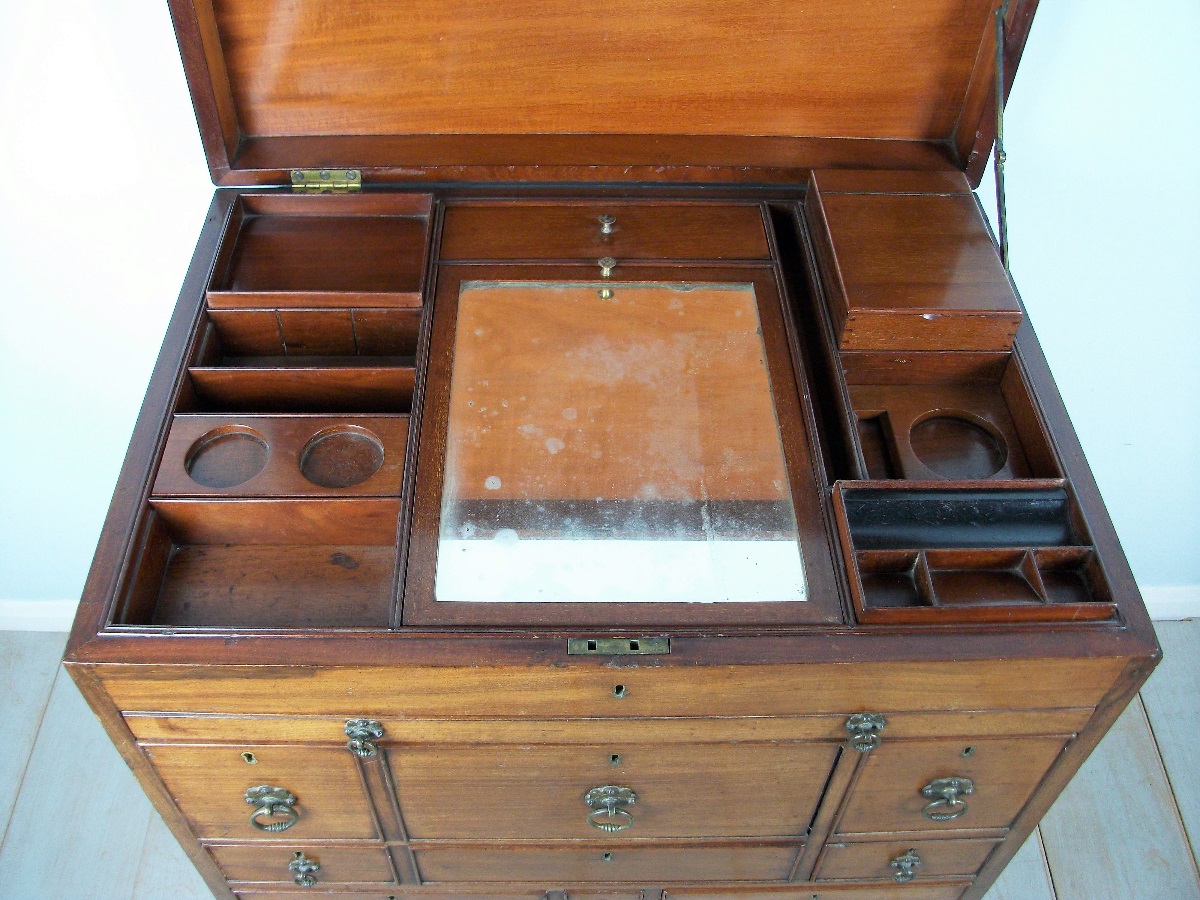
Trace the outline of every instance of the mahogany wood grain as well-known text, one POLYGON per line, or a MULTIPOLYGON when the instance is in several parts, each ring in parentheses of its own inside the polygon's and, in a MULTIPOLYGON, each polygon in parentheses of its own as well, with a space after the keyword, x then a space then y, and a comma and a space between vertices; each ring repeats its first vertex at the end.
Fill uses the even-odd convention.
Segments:
MULTIPOLYGON (((230 880, 236 882, 270 882, 291 883, 295 874, 287 867, 301 853, 321 867, 315 874, 317 888, 338 884, 374 884, 395 882, 395 876, 389 856, 382 845, 353 847, 312 845, 300 841, 290 845, 209 845, 207 849, 230 880)), ((287 841, 288 832, 280 834, 280 840, 287 841)))
MULTIPOLYGON (((846 716, 792 716, 605 720, 605 728, 619 728, 621 740, 634 743, 709 743, 729 741, 844 741, 846 716)), ((389 743, 472 744, 482 747, 535 744, 593 744, 598 739, 595 719, 431 719, 385 716, 380 719, 389 743)), ((946 736, 1003 736, 1077 732, 1091 720, 1092 708, 972 712, 888 713, 888 738, 914 738, 934 733, 946 736)), ((227 743, 245 733, 247 717, 214 715, 150 715, 130 712, 124 719, 138 740, 227 743)), ((256 726, 269 730, 272 741, 305 743, 338 741, 346 719, 333 717, 263 715, 255 718, 256 726)))
POLYGON ((1065 746, 1066 737, 1026 737, 1011 739, 947 740, 882 743, 866 760, 849 803, 836 828, 838 834, 912 831, 948 832, 965 829, 1008 828, 1065 746), (963 798, 968 810, 961 817, 939 823, 921 814, 930 801, 920 791, 934 780, 954 776, 967 778, 974 782, 974 793, 963 798))
POLYGON ((188 371, 203 408, 215 412, 409 412, 415 375, 411 366, 364 366, 351 367, 291 366, 278 368, 225 366, 221 367, 192 367, 188 371))
POLYGON ((143 749, 173 797, 199 837, 298 842, 321 839, 380 839, 370 809, 370 801, 364 794, 353 757, 344 745, 324 748, 305 747, 259 746, 250 733, 244 741, 231 746, 207 747, 143 745, 143 749), (296 796, 295 811, 300 815, 294 825, 283 832, 273 833, 254 829, 249 820, 255 808, 245 801, 245 791, 260 784, 284 788, 296 796), (242 753, 250 753, 256 762, 249 764, 242 753))
POLYGON ((760 207, 748 204, 704 204, 607 202, 473 204, 451 203, 446 210, 439 258, 446 260, 476 260, 597 259, 608 256, 617 260, 646 259, 756 260, 770 258, 760 207), (600 216, 612 216, 611 233, 603 233, 600 216))
POLYGON ((226 545, 315 545, 340 542, 352 537, 366 544, 394 546, 399 506, 395 498, 359 498, 283 499, 279 498, 234 500, 212 499, 159 499, 152 505, 175 541, 180 543, 226 545))
POLYGON ((977 839, 973 840, 908 841, 898 840, 864 843, 831 843, 826 847, 814 877, 816 881, 843 880, 893 880, 897 870, 891 867, 890 861, 914 850, 921 861, 916 871, 918 883, 929 877, 956 876, 971 876, 978 870, 997 845, 995 840, 977 839))
MULTIPOLYGON (((812 818, 841 741, 709 744, 632 744, 617 733, 591 746, 404 746, 388 752, 410 838, 451 839, 585 840, 599 835, 587 822, 590 811, 582 799, 593 787, 624 784, 636 792, 636 803, 628 809, 634 824, 612 840, 615 846, 628 838, 802 837, 812 818), (519 796, 521 815, 513 815, 513 798, 519 796), (787 771, 787 780, 779 781, 778 773, 787 771)), ((594 737, 602 739, 608 729, 599 729, 594 737)))
POLYGON ((1008 350, 1021 319, 1021 308, 973 197, 968 194, 919 194, 847 193, 814 190, 806 202, 820 206, 812 211, 827 280, 831 283, 832 313, 842 349, 925 350, 1008 350))
POLYGON ((245 666, 187 667, 97 665, 97 674, 121 709, 132 712, 207 712, 243 714, 395 716, 422 718, 523 717, 560 719, 821 714, 844 715, 863 710, 914 711, 1063 708, 1090 707, 1099 701, 1125 666, 1122 658, 1060 659, 926 663, 822 664, 791 666, 716 666, 613 669, 589 665, 380 667, 245 666), (613 687, 625 685, 623 697, 615 698, 613 687))
POLYGON ((430 2, 410 9, 406 16, 380 15, 360 0, 339 7, 336 29, 321 16, 305 16, 270 2, 236 3, 213 2, 231 90, 242 131, 248 135, 556 134, 583 133, 826 135, 867 138, 945 139, 955 126, 991 6, 981 0, 927 0, 865 15, 849 0, 804 9, 802 16, 735 0, 703 15, 683 0, 648 6, 626 2, 565 10, 545 6, 520 10, 489 0, 464 17, 430 2))
MULTIPOLYGON (((247 497, 256 496, 400 496, 409 423, 407 416, 380 416, 345 414, 337 417, 284 415, 268 416, 204 415, 175 415, 154 484, 154 497, 213 496, 247 497), (231 427, 250 430, 267 444, 267 456, 260 472, 247 480, 225 487, 202 483, 189 476, 189 467, 198 449, 203 452, 205 441, 231 427), (308 479, 302 470, 301 461, 312 440, 322 434, 346 434, 376 441, 382 449, 382 461, 372 474, 373 459, 359 459, 351 446, 343 451, 346 480, 366 476, 346 487, 333 487, 308 479)), ((330 465, 339 463, 335 455, 330 465)))
POLYGON ((427 882, 477 882, 484 878, 497 882, 571 883, 602 884, 606 882, 729 881, 783 881, 797 848, 785 845, 766 845, 662 847, 626 846, 618 840, 590 847, 544 848, 519 845, 490 848, 415 848, 414 853, 423 878, 427 882))
MULTIPOLYGON (((822 900, 880 900, 880 885, 843 885, 827 883, 808 885, 800 885, 772 890, 764 887, 742 888, 731 884, 718 894, 702 888, 671 888, 665 892, 663 900, 783 900, 788 897, 794 900, 811 900, 814 896, 822 900)), ((930 885, 909 883, 903 887, 903 900, 958 900, 967 884, 961 881, 930 885)))

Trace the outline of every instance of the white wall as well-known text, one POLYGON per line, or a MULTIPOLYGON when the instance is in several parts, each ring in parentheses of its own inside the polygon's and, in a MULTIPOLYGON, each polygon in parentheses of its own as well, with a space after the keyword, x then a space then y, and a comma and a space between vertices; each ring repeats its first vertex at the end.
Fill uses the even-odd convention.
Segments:
MULTIPOLYGON (((0 174, 24 186, 4 189, 0 220, 0 419, 6 426, 0 454, 0 600, 47 600, 60 610, 80 592, 140 401, 212 192, 164 1, 70 0, 50 5, 0 1, 0 174)), ((1192 157, 1200 143, 1196 96, 1200 94, 1200 6, 1193 0, 1161 0, 1135 5, 1119 0, 1044 0, 1017 81, 1008 116, 1009 202, 1014 272, 1138 577, 1144 586, 1183 586, 1178 598, 1200 593, 1200 173, 1192 157)))

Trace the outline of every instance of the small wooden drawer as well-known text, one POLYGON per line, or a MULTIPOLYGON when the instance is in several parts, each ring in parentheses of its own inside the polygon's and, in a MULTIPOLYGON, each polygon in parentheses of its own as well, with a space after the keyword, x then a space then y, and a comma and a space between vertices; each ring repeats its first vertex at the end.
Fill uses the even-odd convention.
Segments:
MULTIPOLYGON (((354 758, 345 748, 263 746, 249 744, 228 746, 192 746, 142 745, 145 752, 197 834, 203 838, 298 840, 329 839, 380 839, 354 758), (293 796, 294 825, 274 831, 261 830, 250 823, 258 805, 247 802, 247 792, 259 787, 273 787, 293 796)), ((259 825, 283 824, 293 816, 279 809, 277 816, 259 815, 259 825)))
POLYGON ((969 829, 1004 829, 1011 824, 1063 748, 1066 737, 1027 737, 1012 739, 910 741, 885 742, 869 756, 837 829, 840 834, 969 829), (950 779, 959 779, 960 792, 953 797, 937 792, 950 779))
POLYGON ((511 846, 456 848, 440 847, 413 849, 423 883, 488 881, 501 883, 526 882, 601 884, 607 882, 659 883, 674 880, 703 881, 786 881, 798 849, 795 845, 658 846, 652 847, 614 844, 557 848, 530 846, 511 846))
POLYGON ((918 882, 929 877, 970 876, 977 872, 998 844, 993 839, 976 840, 902 841, 828 844, 824 851, 814 877, 817 881, 836 880, 856 881, 877 879, 898 880, 896 876, 906 869, 913 873, 912 881, 918 882), (906 858, 918 860, 915 865, 902 865, 906 858))
POLYGON ((703 888, 698 889, 666 890, 662 900, 880 900, 885 896, 890 897, 894 896, 903 900, 957 900, 967 887, 967 883, 928 885, 917 885, 911 883, 882 894, 879 885, 867 887, 830 884, 822 884, 818 890, 798 885, 777 889, 758 889, 747 891, 714 892, 703 888))
POLYGON ((593 202, 589 203, 519 203, 452 205, 446 210, 440 256, 445 260, 481 260, 598 259, 611 256, 619 264, 614 277, 619 277, 621 260, 711 260, 770 259, 770 252, 760 208, 754 204, 685 203, 643 204, 593 202))
POLYGON ((333 884, 389 884, 395 882, 395 876, 389 856, 383 847, 325 847, 297 844, 284 846, 256 844, 247 846, 211 846, 207 848, 227 878, 233 882, 292 883, 299 873, 309 872, 314 881, 313 887, 321 888, 333 884), (304 867, 289 868, 298 861, 305 863, 304 867))
POLYGON ((626 745, 616 742, 591 746, 434 747, 406 746, 388 752, 408 834, 415 839, 555 840, 597 838, 605 826, 620 827, 611 837, 616 842, 647 838, 800 837, 808 827, 840 746, 832 741, 754 743, 626 745), (632 800, 613 816, 604 815, 602 806, 588 804, 589 793, 607 786, 629 789, 632 800))

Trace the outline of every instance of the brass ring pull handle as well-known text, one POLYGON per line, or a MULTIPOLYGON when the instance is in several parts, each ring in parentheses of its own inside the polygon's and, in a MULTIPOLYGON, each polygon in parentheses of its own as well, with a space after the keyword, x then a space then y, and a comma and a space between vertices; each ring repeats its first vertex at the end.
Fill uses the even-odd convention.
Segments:
POLYGON ((317 882, 316 874, 321 868, 317 861, 309 858, 301 851, 297 851, 294 858, 289 862, 288 869, 294 875, 293 880, 299 887, 314 887, 317 882))
POLYGON ((957 818, 968 812, 968 804, 960 798, 974 792, 974 783, 967 777, 951 777, 935 780, 922 789, 921 794, 932 801, 922 810, 924 816, 933 821, 949 821, 957 818))
POLYGON ((255 808, 249 819, 253 827, 259 830, 273 833, 282 832, 293 826, 299 819, 299 813, 294 807, 297 798, 285 789, 268 785, 263 785, 247 789, 244 801, 255 808))
POLYGON ((630 828, 634 823, 634 819, 625 807, 634 805, 636 801, 636 793, 627 787, 608 785, 591 789, 584 797, 585 804, 593 811, 586 817, 589 825, 606 833, 616 833, 630 828))

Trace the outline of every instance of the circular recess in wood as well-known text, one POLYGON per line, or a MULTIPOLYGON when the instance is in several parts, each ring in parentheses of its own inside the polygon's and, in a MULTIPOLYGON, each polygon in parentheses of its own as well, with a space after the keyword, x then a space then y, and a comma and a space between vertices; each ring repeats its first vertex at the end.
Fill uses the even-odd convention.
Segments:
POLYGON ((237 425, 227 425, 211 430, 198 439, 189 450, 184 462, 185 468, 192 480, 204 486, 215 489, 234 487, 252 479, 262 471, 268 461, 269 445, 263 435, 248 427, 237 425))
POLYGON ((310 482, 326 488, 349 488, 365 482, 379 470, 385 460, 383 443, 371 432, 358 426, 344 425, 324 429, 312 437, 301 452, 299 464, 302 473, 310 482))
POLYGON ((910 445, 916 457, 931 471, 947 479, 966 480, 991 478, 1003 468, 1009 455, 1005 439, 991 424, 967 412, 938 410, 916 421, 910 430, 910 445))

